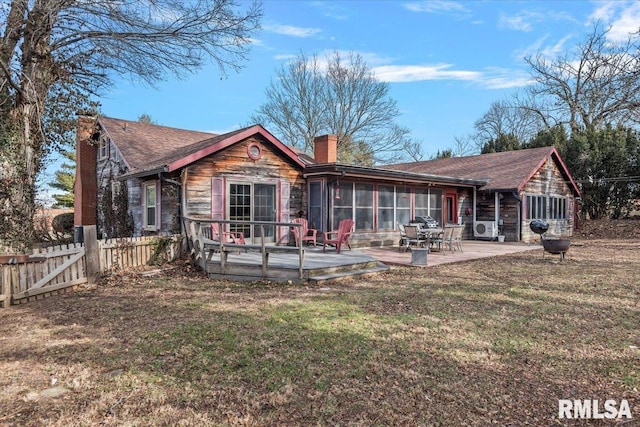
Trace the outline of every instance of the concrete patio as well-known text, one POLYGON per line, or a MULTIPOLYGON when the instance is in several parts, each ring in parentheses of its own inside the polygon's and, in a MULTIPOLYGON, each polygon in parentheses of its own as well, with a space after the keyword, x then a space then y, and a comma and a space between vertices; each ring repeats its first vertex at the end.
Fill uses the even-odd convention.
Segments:
MULTIPOLYGON (((484 241, 464 240, 462 243, 463 252, 457 251, 453 252, 447 251, 442 252, 434 251, 427 255, 427 263, 426 267, 449 263, 459 262, 526 251, 537 251, 537 254, 532 253, 532 256, 542 256, 543 247, 538 244, 510 243, 501 243, 494 241, 484 241)), ((383 263, 390 266, 417 266, 412 264, 412 254, 410 250, 403 252, 403 249, 396 246, 394 247, 358 248, 357 250, 369 255, 383 263)), ((425 267, 423 264, 417 267, 425 267)))

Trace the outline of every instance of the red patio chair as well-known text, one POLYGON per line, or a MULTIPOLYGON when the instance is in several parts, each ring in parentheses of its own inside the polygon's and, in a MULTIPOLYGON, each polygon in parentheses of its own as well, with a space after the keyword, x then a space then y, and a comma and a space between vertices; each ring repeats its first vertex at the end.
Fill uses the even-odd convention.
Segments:
MULTIPOLYGON (((244 236, 242 232, 231 232, 223 231, 222 235, 224 239, 224 243, 245 244, 244 236)), ((212 240, 221 241, 220 236, 219 227, 219 223, 212 223, 211 226, 213 235, 212 236, 212 240)))
POLYGON ((301 224, 301 227, 293 227, 293 230, 296 241, 296 246, 301 246, 305 241, 313 243, 314 247, 317 246, 317 229, 308 229, 308 223, 307 219, 301 218, 296 218, 291 222, 301 224))
POLYGON ((339 255, 342 245, 345 244, 351 249, 349 242, 349 238, 353 229, 354 221, 350 219, 344 219, 339 222, 338 230, 326 232, 324 233, 323 246, 323 251, 327 250, 326 249, 326 245, 330 244, 336 246, 337 252, 339 255))

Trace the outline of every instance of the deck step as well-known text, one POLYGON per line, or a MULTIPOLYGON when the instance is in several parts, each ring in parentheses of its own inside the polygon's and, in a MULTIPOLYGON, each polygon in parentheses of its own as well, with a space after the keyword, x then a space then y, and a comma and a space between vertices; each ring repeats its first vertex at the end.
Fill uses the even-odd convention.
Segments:
POLYGON ((387 271, 391 268, 381 263, 378 263, 375 267, 371 267, 355 270, 338 271, 329 273, 309 276, 308 281, 312 283, 321 283, 319 282, 338 280, 345 278, 352 277, 360 277, 366 275, 379 273, 387 271))

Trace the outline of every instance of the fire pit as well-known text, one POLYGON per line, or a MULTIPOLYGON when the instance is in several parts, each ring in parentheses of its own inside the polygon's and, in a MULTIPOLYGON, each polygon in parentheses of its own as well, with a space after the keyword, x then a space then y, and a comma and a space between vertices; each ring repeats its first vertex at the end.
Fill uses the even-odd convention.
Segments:
MULTIPOLYGON (((565 254, 568 250, 570 245, 570 240, 567 238, 553 238, 545 239, 544 234, 549 230, 549 224, 543 220, 535 220, 530 223, 530 229, 535 233, 540 235, 542 244, 545 251, 554 254, 559 254, 561 260, 564 260, 565 254)), ((544 258, 544 251, 543 255, 544 258)))

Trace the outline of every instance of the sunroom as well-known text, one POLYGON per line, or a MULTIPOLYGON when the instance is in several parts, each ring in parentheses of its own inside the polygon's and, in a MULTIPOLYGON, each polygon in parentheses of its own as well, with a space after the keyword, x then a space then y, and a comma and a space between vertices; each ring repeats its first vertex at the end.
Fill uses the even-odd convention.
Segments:
POLYGON ((374 168, 334 163, 324 163, 305 166, 304 176, 307 181, 307 190, 308 198, 306 215, 311 227, 321 231, 335 230, 341 219, 350 218, 355 221, 355 229, 351 239, 355 246, 384 246, 398 244, 398 224, 408 224, 419 216, 430 216, 442 226, 448 224, 464 224, 468 236, 472 235, 472 220, 473 198, 475 190, 486 183, 485 181, 392 171, 379 167, 374 168))

